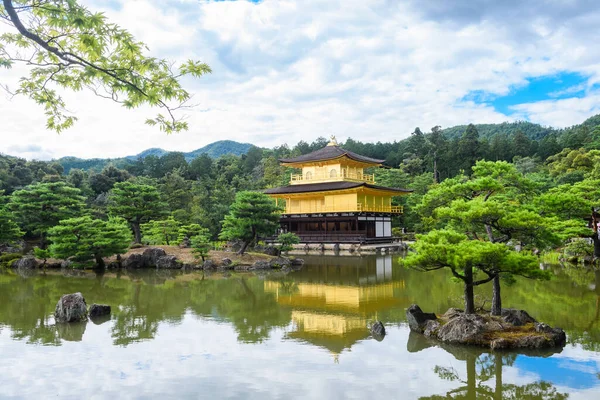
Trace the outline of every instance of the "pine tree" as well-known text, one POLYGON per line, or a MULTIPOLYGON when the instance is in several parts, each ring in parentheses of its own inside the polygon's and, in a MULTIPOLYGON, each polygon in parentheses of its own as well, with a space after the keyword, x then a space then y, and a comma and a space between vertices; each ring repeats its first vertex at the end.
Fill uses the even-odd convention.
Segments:
POLYGON ((179 231, 181 227, 180 223, 171 216, 169 218, 161 220, 153 220, 141 225, 141 230, 143 234, 143 241, 153 245, 170 245, 176 242, 179 236, 179 231))
MULTIPOLYGON (((496 162, 480 161, 473 167, 471 177, 462 175, 445 181, 426 194, 418 210, 433 227, 443 227, 466 233, 470 241, 498 244, 509 249, 519 244, 531 250, 534 248, 541 249, 557 244, 559 239, 552 230, 553 220, 542 215, 530 201, 535 193, 535 184, 518 172, 513 165, 503 161, 496 162)), ((532 270, 522 269, 509 270, 503 265, 497 265, 498 270, 493 277, 493 290, 492 315, 499 315, 501 311, 501 296, 500 279, 502 274, 509 279, 511 275, 536 276, 537 265, 531 264, 532 270)))
POLYGON ((415 252, 408 255, 403 261, 405 266, 423 271, 432 271, 446 268, 450 270, 454 277, 462 281, 464 285, 464 291, 465 313, 475 313, 474 294, 474 287, 492 281, 502 273, 525 276, 540 279, 548 279, 550 275, 547 271, 540 270, 536 256, 519 253, 504 244, 469 239, 467 235, 451 230, 434 230, 425 235, 417 235, 417 240, 413 246, 415 252), (477 276, 478 272, 484 273, 484 277, 479 280, 477 276))
POLYGON ((273 199, 262 193, 246 191, 237 192, 234 203, 231 205, 229 213, 225 218, 223 222, 223 229, 219 237, 224 240, 240 240, 244 243, 237 254, 243 254, 251 243, 255 241, 261 236, 269 236, 274 234, 278 227, 280 212, 273 199))
POLYGON ((210 251, 212 246, 210 240, 208 230, 204 230, 199 233, 191 238, 191 242, 192 252, 195 258, 197 259, 201 258, 202 262, 204 262, 210 251))
POLYGON ((164 215, 166 208, 166 204, 161 201, 159 192, 154 186, 127 181, 115 184, 110 194, 108 210, 111 215, 120 217, 124 219, 130 224, 134 234, 135 243, 141 243, 141 224, 164 215))
POLYGON ((40 247, 45 248, 46 246, 45 240, 46 232, 52 227, 58 224, 61 220, 81 215, 86 200, 81 196, 80 190, 72 187, 63 182, 54 182, 52 183, 39 183, 31 185, 21 190, 15 191, 11 196, 10 202, 7 207, 13 214, 23 229, 41 238, 41 243, 40 247))
POLYGON ((131 233, 124 219, 115 218, 105 221, 87 216, 63 220, 56 226, 49 230, 48 237, 52 243, 49 247, 50 254, 55 258, 72 260, 75 266, 89 266, 95 263, 98 267, 103 268, 104 264, 103 258, 118 254, 124 254, 128 250, 131 240, 131 233))
POLYGON ((23 232, 19 228, 12 214, 0 207, 0 245, 6 244, 10 244, 21 238, 23 236, 23 232))

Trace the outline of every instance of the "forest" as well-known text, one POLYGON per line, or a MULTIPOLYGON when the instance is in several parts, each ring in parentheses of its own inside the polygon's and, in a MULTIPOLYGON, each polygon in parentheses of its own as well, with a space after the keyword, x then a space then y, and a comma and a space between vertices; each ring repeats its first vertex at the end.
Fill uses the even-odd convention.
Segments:
MULTIPOLYGON (((250 147, 245 154, 213 157, 203 153, 192 159, 184 153, 172 152, 151 154, 120 164, 107 163, 100 171, 72 168, 71 159, 45 162, 0 155, 0 242, 6 245, 21 239, 38 244, 41 252, 52 243, 51 237, 59 237, 61 230, 82 226, 93 232, 105 232, 104 236, 90 236, 90 242, 107 240, 106 235, 120 235, 130 242, 133 234, 136 242, 159 244, 177 243, 189 230, 202 233, 211 241, 219 240, 223 224, 238 193, 286 185, 293 170, 280 166, 277 159, 305 154, 325 146, 329 140, 319 137, 311 143, 302 141, 291 147, 283 145, 269 149, 250 147)), ((519 204, 519 208, 547 218, 544 223, 561 229, 561 243, 552 243, 553 247, 567 246, 573 257, 592 257, 594 251, 588 226, 592 208, 600 205, 600 114, 576 126, 559 130, 524 122, 460 126, 443 130, 438 125, 425 132, 417 127, 404 141, 365 143, 352 139, 340 144, 343 148, 374 158, 385 159, 385 167, 373 171, 378 185, 414 189, 414 194, 396 199, 406 212, 394 222, 395 227, 411 232, 421 233, 452 224, 461 210, 450 211, 451 217, 441 217, 437 211, 458 183, 476 182, 478 163, 486 159, 505 172, 488 172, 498 183, 503 179, 522 182, 528 189, 518 196, 503 189, 498 201, 503 204, 519 204), (569 220, 571 225, 563 226, 569 220)), ((115 254, 122 253, 125 249, 115 248, 106 251, 115 254)), ((463 219, 460 229, 469 234, 463 219)))

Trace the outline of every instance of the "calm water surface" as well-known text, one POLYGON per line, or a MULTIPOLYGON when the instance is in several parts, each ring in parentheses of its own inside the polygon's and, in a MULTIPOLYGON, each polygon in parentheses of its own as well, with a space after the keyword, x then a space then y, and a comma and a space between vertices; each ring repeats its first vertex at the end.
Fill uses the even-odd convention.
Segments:
MULTIPOLYGON (((12 271, 0 272, 0 399, 25 398, 107 398, 348 399, 384 398, 417 399, 463 398, 470 399, 600 399, 600 273, 557 268, 555 280, 547 282, 520 281, 503 291, 505 306, 525 308, 537 319, 566 329, 569 343, 561 352, 536 354, 492 353, 458 347, 440 347, 409 331, 404 317, 405 308, 416 301, 426 311, 444 312, 449 306, 460 306, 461 285, 453 284, 444 272, 420 273, 403 269, 392 256, 357 258, 308 256, 303 270, 288 274, 211 274, 157 271, 70 275, 56 272, 23 277, 12 271), (67 325, 55 325, 52 313, 60 295, 80 291, 89 303, 105 303, 113 306, 113 314, 109 320, 67 325), (384 321, 388 334, 381 343, 370 337, 367 326, 375 320, 384 321)), ((489 286, 478 294, 488 296, 489 286)))

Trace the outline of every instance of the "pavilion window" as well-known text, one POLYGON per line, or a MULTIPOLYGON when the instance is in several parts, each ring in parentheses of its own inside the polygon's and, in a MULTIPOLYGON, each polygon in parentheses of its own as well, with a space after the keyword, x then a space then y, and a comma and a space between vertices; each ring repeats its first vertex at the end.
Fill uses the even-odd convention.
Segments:
POLYGON ((330 174, 330 178, 336 178, 337 176, 337 170, 335 169, 331 169, 330 174))

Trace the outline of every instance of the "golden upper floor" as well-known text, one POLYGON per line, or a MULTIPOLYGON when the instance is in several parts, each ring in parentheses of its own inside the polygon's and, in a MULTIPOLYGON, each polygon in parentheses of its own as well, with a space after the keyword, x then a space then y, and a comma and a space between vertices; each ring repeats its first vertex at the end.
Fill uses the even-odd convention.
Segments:
POLYGON ((344 181, 362 182, 374 184, 375 179, 373 174, 365 174, 364 168, 380 166, 384 160, 375 159, 360 155, 344 149, 338 146, 334 136, 327 146, 311 153, 292 158, 284 159, 280 159, 281 164, 287 166, 303 170, 300 174, 291 174, 290 185, 327 182, 344 181))

